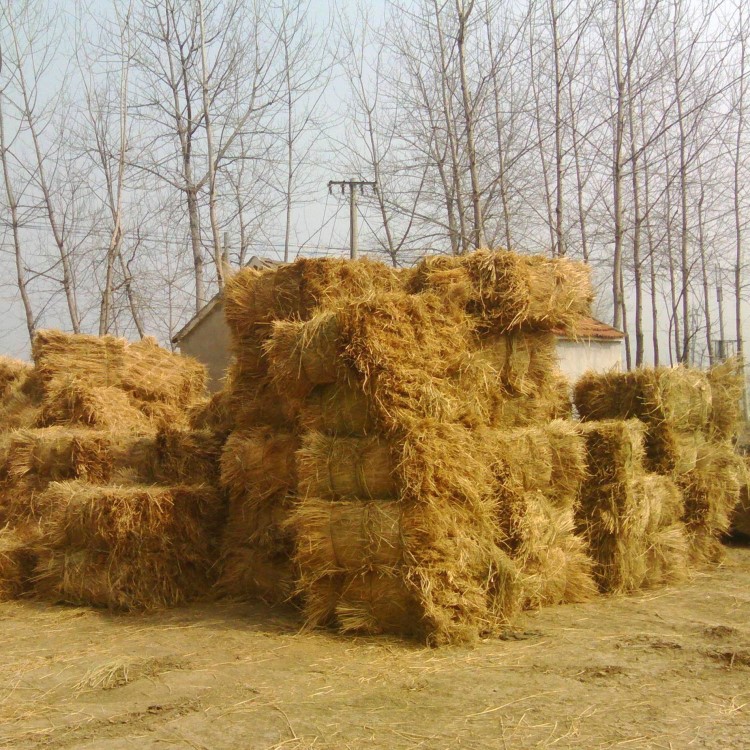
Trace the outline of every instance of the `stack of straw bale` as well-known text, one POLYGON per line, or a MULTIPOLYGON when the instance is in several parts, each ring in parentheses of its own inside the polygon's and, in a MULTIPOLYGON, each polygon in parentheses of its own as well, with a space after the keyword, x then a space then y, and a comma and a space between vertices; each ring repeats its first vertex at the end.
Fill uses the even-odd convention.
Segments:
POLYGON ((589 309, 591 294, 587 268, 569 261, 483 251, 459 258, 426 258, 415 270, 399 273, 371 261, 306 260, 265 272, 242 270, 226 284, 225 310, 233 341, 234 361, 220 402, 230 405, 234 428, 222 453, 221 477, 230 497, 229 519, 223 545, 220 587, 229 595, 300 601, 309 625, 334 624, 344 631, 408 633, 435 643, 469 639, 498 628, 520 606, 586 598, 593 589, 589 561, 573 528, 573 511, 583 474, 584 440, 563 421, 548 425, 553 418, 570 415, 568 385, 555 370, 553 329, 571 329, 589 309), (532 451, 516 449, 514 437, 528 447, 538 440, 548 481, 517 478, 532 451))
POLYGON ((0 577, 3 596, 33 593, 57 600, 122 609, 144 608, 179 602, 205 593, 210 587, 225 506, 217 481, 221 439, 209 429, 188 429, 188 412, 204 399, 205 369, 196 361, 172 354, 148 339, 132 344, 120 339, 41 331, 32 343, 36 367, 6 361, 0 362, 0 387, 4 387, 0 431, 0 522, 2 530, 0 577))
MULTIPOLYGON (((732 510, 738 501, 743 468, 732 444, 739 418, 739 404, 742 382, 737 361, 729 361, 704 372, 684 367, 666 368, 642 368, 628 373, 585 374, 575 386, 575 404, 581 418, 587 421, 637 419, 643 426, 644 443, 643 466, 649 471, 675 483, 683 498, 682 511, 678 523, 682 522, 691 564, 719 560, 723 551, 718 539, 729 529, 732 510)), ((639 479, 644 494, 656 494, 656 479, 645 484, 639 479)), ((671 535, 674 549, 684 544, 676 541, 677 527, 674 523, 671 535)))

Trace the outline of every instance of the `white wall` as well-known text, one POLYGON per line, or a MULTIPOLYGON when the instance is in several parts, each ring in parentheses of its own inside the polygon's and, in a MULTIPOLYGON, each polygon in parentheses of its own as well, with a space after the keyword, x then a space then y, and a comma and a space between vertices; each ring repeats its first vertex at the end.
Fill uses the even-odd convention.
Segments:
POLYGON ((622 354, 623 344, 621 340, 585 340, 575 341, 564 339, 557 339, 557 351, 559 362, 559 367, 563 374, 574 384, 583 373, 589 370, 600 372, 622 368, 622 354))

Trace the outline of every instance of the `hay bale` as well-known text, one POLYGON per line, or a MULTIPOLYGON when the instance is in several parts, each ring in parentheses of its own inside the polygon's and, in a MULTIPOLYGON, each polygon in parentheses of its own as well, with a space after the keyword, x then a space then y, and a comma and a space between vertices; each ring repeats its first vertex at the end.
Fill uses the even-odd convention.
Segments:
POLYGON ((294 542, 289 526, 292 504, 291 499, 281 496, 277 499, 260 506, 256 503, 238 500, 231 503, 226 527, 222 539, 217 590, 221 595, 240 600, 260 600, 270 605, 291 601, 294 593, 296 578, 296 567, 292 560, 294 542))
POLYGON ((221 454, 220 465, 221 485, 227 489, 233 499, 253 498, 255 502, 262 502, 276 495, 290 491, 295 487, 297 480, 297 460, 295 454, 299 446, 299 439, 292 433, 276 431, 268 427, 260 427, 253 430, 236 430, 228 439, 221 454))
POLYGON ((641 368, 631 372, 585 373, 576 384, 574 391, 574 401, 579 414, 584 419, 589 420, 638 418, 650 425, 667 423, 673 430, 684 432, 706 429, 711 408, 711 392, 706 374, 698 370, 680 366, 672 368, 641 368))
POLYGON ((93 386, 82 380, 72 378, 56 380, 44 401, 36 423, 37 428, 59 425, 73 426, 77 425, 121 431, 142 431, 150 426, 148 418, 133 405, 127 393, 117 387, 109 386, 93 386))
POLYGON ((353 262, 335 258, 313 259, 300 258, 294 263, 263 271, 243 269, 228 279, 225 288, 225 315, 233 336, 238 337, 250 334, 257 325, 275 320, 308 319, 316 310, 333 308, 347 300, 365 297, 379 291, 391 291, 399 288, 401 283, 396 272, 383 264, 364 258, 353 262))
POLYGON ((708 432, 712 439, 718 441, 731 439, 737 432, 741 418, 741 399, 743 394, 744 382, 742 361, 738 358, 733 358, 709 368, 707 375, 711 393, 711 408, 708 426, 708 432))
POLYGON ((295 569, 288 555, 272 554, 252 546, 235 544, 225 552, 222 558, 220 576, 215 588, 222 597, 243 601, 260 601, 270 606, 293 602, 296 585, 295 569))
POLYGON ((296 545, 296 560, 301 570, 306 571, 308 577, 333 575, 339 573, 360 573, 374 569, 397 568, 404 560, 405 539, 409 533, 409 521, 414 522, 414 515, 397 502, 377 501, 368 502, 352 501, 335 501, 307 498, 295 506, 289 522, 295 533, 296 545))
POLYGON ((688 431, 675 430, 668 421, 655 424, 649 425, 646 437, 646 464, 649 470, 674 477, 678 477, 692 471, 696 464, 701 447, 706 441, 703 432, 698 430, 688 431))
POLYGON ((576 423, 569 420, 555 419, 542 428, 550 451, 551 467, 550 488, 547 497, 558 507, 574 507, 578 501, 582 484, 588 475, 586 445, 576 423))
POLYGON ((156 435, 155 446, 154 479, 160 483, 171 484, 205 484, 217 485, 219 478, 219 461, 222 449, 222 441, 210 430, 161 429, 156 435))
POLYGON ((37 526, 27 525, 11 529, 7 527, 0 529, 0 602, 15 599, 29 592, 34 568, 40 556, 40 539, 41 535, 37 526))
POLYGON ((53 330, 41 330, 36 332, 32 344, 32 354, 36 367, 36 371, 46 391, 50 389, 58 378, 79 380, 90 388, 120 387, 125 367, 125 356, 126 340, 108 336, 97 336, 81 334, 71 334, 53 330))
POLYGON ((34 588, 39 597, 50 601, 105 608, 116 611, 134 611, 150 610, 177 605, 205 597, 209 594, 212 582, 211 565, 214 553, 204 545, 197 547, 186 546, 166 547, 158 552, 135 550, 129 554, 93 549, 54 549, 37 564, 34 575, 34 588))
POLYGON ((40 410, 41 396, 38 378, 33 372, 30 376, 8 384, 0 402, 0 432, 10 430, 33 427, 37 422, 40 410))
POLYGON ((732 517, 732 527, 733 531, 750 538, 750 466, 747 458, 744 458, 738 473, 740 488, 739 500, 732 517))
POLYGON ((358 575, 349 576, 341 583, 336 600, 334 613, 336 622, 341 632, 374 635, 397 633, 407 637, 425 639, 429 625, 422 618, 416 593, 405 583, 402 577, 382 571, 369 571, 358 575))
POLYGON ((635 479, 643 474, 644 438, 644 425, 636 420, 607 420, 580 424, 579 429, 586 442, 587 460, 589 476, 582 486, 581 501, 576 518, 578 531, 586 538, 589 552, 594 561, 594 576, 602 591, 623 592, 636 590, 642 585, 647 573, 646 545, 643 526, 642 502, 636 490, 635 479))
POLYGON ((293 426, 301 404, 298 399, 291 399, 282 395, 268 378, 261 378, 254 380, 242 380, 233 364, 230 368, 231 378, 231 388, 228 392, 227 402, 235 429, 252 429, 264 425, 288 430, 293 426))
POLYGON ((678 479, 685 503, 684 519, 690 542, 690 558, 695 564, 717 562, 724 556, 718 539, 730 529, 732 514, 740 499, 740 491, 745 471, 742 460, 735 452, 730 443, 705 443, 699 451, 698 458, 694 469, 678 479))
POLYGON ((296 455, 298 482, 298 492, 301 497, 332 498, 389 499, 397 496, 398 490, 396 471, 397 459, 392 445, 380 437, 350 437, 332 436, 310 431, 303 437, 301 446, 296 455))
POLYGON ((34 366, 27 362, 2 355, 0 355, 0 396, 4 398, 12 387, 26 380, 31 374, 34 366))
POLYGON ((690 541, 684 524, 678 522, 669 526, 665 526, 648 534, 646 557, 647 574, 643 586, 650 587, 678 583, 683 581, 687 578, 690 558, 690 541))
POLYGON ((299 397, 305 397, 316 385, 334 383, 338 380, 346 378, 346 370, 340 358, 340 321, 336 312, 322 312, 307 322, 291 321, 277 321, 272 324, 272 332, 264 346, 264 350, 268 363, 270 378, 280 392, 290 392, 299 397))
POLYGON ((155 339, 148 337, 126 346, 124 353, 124 363, 121 387, 138 399, 145 402, 157 401, 186 407, 204 395, 207 377, 206 367, 195 359, 168 351, 159 346, 155 339))
POLYGON ((189 429, 198 430, 209 430, 220 436, 225 437, 234 429, 234 417, 230 402, 230 393, 226 390, 222 390, 213 394, 210 398, 197 401, 187 409, 187 418, 189 429))
POLYGON ((47 535, 52 549, 107 549, 114 556, 151 552, 158 555, 173 547, 206 551, 211 547, 225 518, 224 502, 217 491, 208 485, 182 485, 168 486, 146 485, 120 486, 96 486, 76 481, 50 483, 42 499, 47 509, 47 535))
POLYGON ((598 592, 593 576, 593 562, 586 552, 585 541, 575 533, 575 524, 573 508, 556 508, 540 491, 525 491, 517 494, 512 502, 503 504, 500 509, 500 524, 506 534, 510 557, 519 569, 522 607, 533 608, 555 604, 590 601, 598 592))
POLYGON ((409 288, 413 291, 435 290, 464 303, 469 311, 478 318, 482 326, 500 333, 525 325, 530 328, 549 330, 557 328, 573 331, 580 318, 590 314, 590 306, 593 299, 589 269, 583 264, 565 259, 552 259, 541 256, 524 256, 505 250, 480 250, 463 256, 445 257, 437 256, 425 258, 419 263, 409 288))
POLYGON ((365 436, 376 431, 377 427, 376 418, 372 405, 363 390, 359 387, 344 382, 315 386, 305 400, 300 410, 298 421, 301 429, 340 436, 365 436))

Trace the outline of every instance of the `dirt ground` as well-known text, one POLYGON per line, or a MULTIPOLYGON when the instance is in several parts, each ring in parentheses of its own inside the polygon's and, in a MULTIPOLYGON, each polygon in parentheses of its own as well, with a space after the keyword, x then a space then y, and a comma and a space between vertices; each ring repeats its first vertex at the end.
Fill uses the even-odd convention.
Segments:
POLYGON ((488 640, 472 648, 430 649, 388 638, 344 638, 328 632, 300 633, 294 613, 247 605, 200 605, 147 616, 113 616, 86 609, 23 603, 0 604, 0 748, 184 748, 219 749, 462 748, 750 748, 750 548, 731 548, 725 565, 679 586, 628 597, 603 599, 590 604, 555 607, 526 615, 504 639, 488 640))

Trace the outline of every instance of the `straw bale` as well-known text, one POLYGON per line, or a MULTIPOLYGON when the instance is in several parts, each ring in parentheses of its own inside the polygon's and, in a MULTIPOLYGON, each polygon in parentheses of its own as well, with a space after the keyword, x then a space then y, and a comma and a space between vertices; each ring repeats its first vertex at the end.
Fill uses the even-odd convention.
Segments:
POLYGON ((638 526, 639 531, 646 534, 653 534, 665 528, 674 526, 682 520, 684 512, 684 501, 681 491, 675 482, 668 477, 653 473, 649 473, 635 477, 634 482, 634 491, 636 495, 640 518, 638 526))
POLYGON ((510 555, 520 571, 522 605, 528 609, 554 604, 589 601, 597 594, 597 587, 593 578, 593 562, 586 553, 585 541, 574 533, 575 522, 572 508, 563 509, 555 507, 540 491, 526 491, 516 496, 518 501, 501 508, 501 526, 507 529, 510 555))
POLYGON ((26 525, 17 528, 0 527, 0 602, 20 597, 30 590, 33 572, 40 555, 40 542, 41 534, 38 527, 34 525, 26 525))
POLYGON ((221 564, 221 573, 215 589, 222 596, 233 599, 249 601, 259 600, 271 606, 291 602, 294 596, 296 582, 295 569, 288 555, 269 553, 265 550, 250 546, 236 544, 226 551, 221 564))
POLYGON ((8 450, 7 471, 11 481, 17 481, 31 475, 46 482, 70 479, 80 479, 95 483, 107 482, 113 473, 112 438, 108 433, 85 430, 73 430, 60 427, 51 427, 37 430, 20 430, 12 433, 8 450))
POLYGON ((678 478, 685 504, 684 520, 689 534, 691 559, 696 563, 713 562, 721 558, 721 546, 711 540, 716 540, 730 529, 732 513, 739 501, 741 485, 745 470, 741 458, 735 453, 731 443, 706 443, 700 449, 695 469, 678 478))
POLYGON ((424 639, 429 625, 424 621, 416 594, 405 582, 402 577, 382 571, 371 571, 360 574, 348 576, 341 587, 335 609, 335 619, 342 633, 359 633, 373 635, 396 633, 404 636, 424 639))
POLYGON ((226 526, 222 537, 217 590, 221 595, 237 599, 259 599, 269 604, 277 604, 288 600, 292 597, 295 585, 296 569, 291 559, 294 546, 294 542, 289 525, 293 500, 289 497, 281 493, 262 505, 243 498, 237 498, 231 502, 226 526))
POLYGON ((283 429, 289 429, 294 425, 301 403, 298 399, 291 399, 283 396, 267 378, 262 378, 254 381, 243 381, 239 379, 234 379, 228 397, 229 407, 233 413, 233 421, 236 429, 250 429, 265 425, 283 429))
POLYGON ((555 419, 543 427, 545 437, 549 446, 551 463, 550 491, 546 493, 549 500, 558 507, 573 507, 577 502, 582 484, 588 475, 586 445, 576 423, 569 420, 555 419))
POLYGON ((342 382, 316 386, 305 400, 300 410, 298 421, 302 430, 313 430, 332 435, 365 436, 374 432, 377 426, 375 414, 370 401, 360 387, 342 382))
POLYGON ((643 512, 639 509, 642 503, 634 480, 643 473, 643 455, 644 425, 636 420, 606 420, 581 424, 579 428, 586 442, 587 459, 589 476, 582 486, 581 501, 577 514, 578 531, 586 538, 590 554, 594 561, 594 576, 602 590, 614 592, 634 591, 641 586, 647 574, 647 547, 643 530, 643 512))
POLYGON ((8 384, 0 402, 0 431, 34 427, 38 419, 40 408, 41 396, 38 390, 38 378, 33 374, 28 378, 8 384))
POLYGON ((319 309, 330 309, 349 299, 365 297, 379 291, 393 291, 401 286, 397 272, 381 263, 364 258, 354 262, 335 258, 312 259, 301 258, 292 264, 260 272, 244 268, 228 280, 225 289, 225 312, 227 321, 234 336, 246 335, 258 324, 275 320, 306 319, 319 309))
POLYGON ((33 370, 33 365, 27 362, 2 355, 0 355, 0 396, 5 397, 10 388, 27 379, 33 370))
POLYGON ((671 525, 662 527, 648 534, 646 560, 647 573, 643 585, 649 587, 677 583, 686 579, 689 567, 689 541, 685 526, 680 521, 671 525))
POLYGON ((530 490, 545 491, 550 488, 552 480, 552 452, 546 435, 543 429, 534 427, 511 430, 485 430, 478 434, 488 453, 487 459, 490 463, 493 473, 504 489, 513 492, 522 492, 530 490))
POLYGON ((107 549, 115 556, 148 552, 159 554, 172 547, 183 546, 187 548, 206 549, 224 521, 225 510, 223 501, 215 489, 207 485, 180 485, 168 486, 146 485, 120 486, 96 486, 77 481, 51 482, 42 498, 47 507, 48 533, 51 545, 54 549, 107 549))
POLYGON ((572 389, 570 382, 562 373, 553 371, 545 381, 540 385, 537 397, 545 407, 547 420, 573 419, 572 389))
POLYGON ((124 431, 134 431, 148 429, 149 419, 132 404, 128 394, 116 387, 92 386, 84 381, 71 378, 57 380, 45 400, 38 417, 36 426, 43 427, 58 425, 84 425, 97 428, 124 431))
POLYGON ((155 339, 148 337, 126 346, 124 353, 124 364, 122 382, 122 388, 132 394, 141 401, 160 401, 185 407, 204 395, 207 377, 206 367, 194 358, 171 352, 159 346, 155 339))
POLYGON ((163 428, 157 434, 155 442, 155 481, 168 484, 182 484, 205 483, 214 485, 218 484, 219 474, 219 461, 223 443, 211 430, 186 430, 163 428))
POLYGON ((32 344, 32 353, 38 375, 46 388, 50 388, 56 380, 62 377, 66 379, 78 379, 91 388, 120 386, 125 368, 125 358, 126 340, 108 336, 97 336, 81 334, 72 334, 54 330, 39 330, 35 335, 32 344))
POLYGON ((459 372, 468 350, 471 333, 471 322, 461 309, 440 298, 430 294, 415 296, 393 293, 351 304, 339 311, 343 359, 356 373, 377 410, 380 423, 391 429, 400 429, 417 417, 428 415, 440 419, 453 419, 461 404, 455 403, 457 388, 450 386, 450 374, 459 372))
POLYGON ((230 393, 226 390, 222 390, 213 394, 210 398, 197 401, 187 409, 187 420, 190 428, 196 430, 210 430, 218 435, 227 436, 234 428, 234 418, 230 403, 230 393))
POLYGON ((531 328, 550 330, 555 328, 574 329, 576 323, 581 317, 589 314, 593 295, 590 282, 590 271, 585 265, 564 259, 552 259, 541 256, 524 256, 505 250, 480 250, 467 255, 450 257, 428 257, 419 262, 409 290, 419 292, 432 289, 465 303, 468 310, 479 318, 483 326, 501 333, 525 325, 531 328))
POLYGON ((212 551, 204 544, 199 547, 184 545, 166 547, 156 552, 148 552, 137 549, 128 554, 94 549, 57 549, 41 559, 35 570, 34 587, 39 596, 52 601, 106 608, 114 611, 148 610, 176 605, 204 597, 209 593, 212 581, 211 567, 212 551))
POLYGON ((648 426, 646 438, 646 465, 650 470, 675 477, 688 473, 694 469, 701 447, 707 441, 703 434, 700 430, 682 431, 674 429, 669 422, 662 422, 648 426))
POLYGON ((272 331, 271 323, 254 329, 253 333, 232 340, 231 349, 234 359, 232 379, 237 382, 253 381, 259 378, 264 378, 268 373, 269 363, 264 348, 272 331))
POLYGON ((735 435, 738 429, 741 417, 740 403, 743 392, 743 367, 740 358, 732 358, 709 369, 707 373, 708 380, 711 391, 711 410, 709 420, 709 432, 714 440, 726 440, 735 435))
POLYGON ((302 570, 307 572, 308 577, 346 572, 355 573, 373 569, 396 568, 403 562, 405 538, 408 534, 409 512, 398 502, 376 501, 370 502, 348 501, 336 501, 308 498, 297 505, 290 520, 296 539, 296 560, 302 570))
POLYGON ((333 383, 347 376, 339 355, 340 347, 340 320, 335 312, 322 312, 307 322, 291 321, 277 321, 272 324, 272 333, 264 346, 269 365, 269 376, 279 392, 295 394, 304 398, 316 385, 333 383))
POLYGON ((350 437, 332 436, 317 432, 310 432, 304 435, 301 446, 296 455, 298 482, 298 492, 301 497, 332 498, 389 499, 397 496, 398 490, 396 471, 396 454, 392 445, 380 437, 350 437))
POLYGON ((254 502, 262 502, 282 492, 291 491, 297 484, 297 461, 295 453, 299 446, 299 439, 294 433, 276 431, 269 427, 260 427, 252 430, 236 430, 228 439, 222 451, 220 461, 221 483, 229 492, 233 499, 253 498, 254 502))
POLYGON ((680 366, 672 368, 641 368, 631 372, 585 373, 576 384, 574 398, 577 410, 581 417, 586 420, 639 418, 650 425, 668 423, 674 430, 687 432, 704 429, 708 422, 711 406, 711 392, 706 374, 698 370, 680 366))

